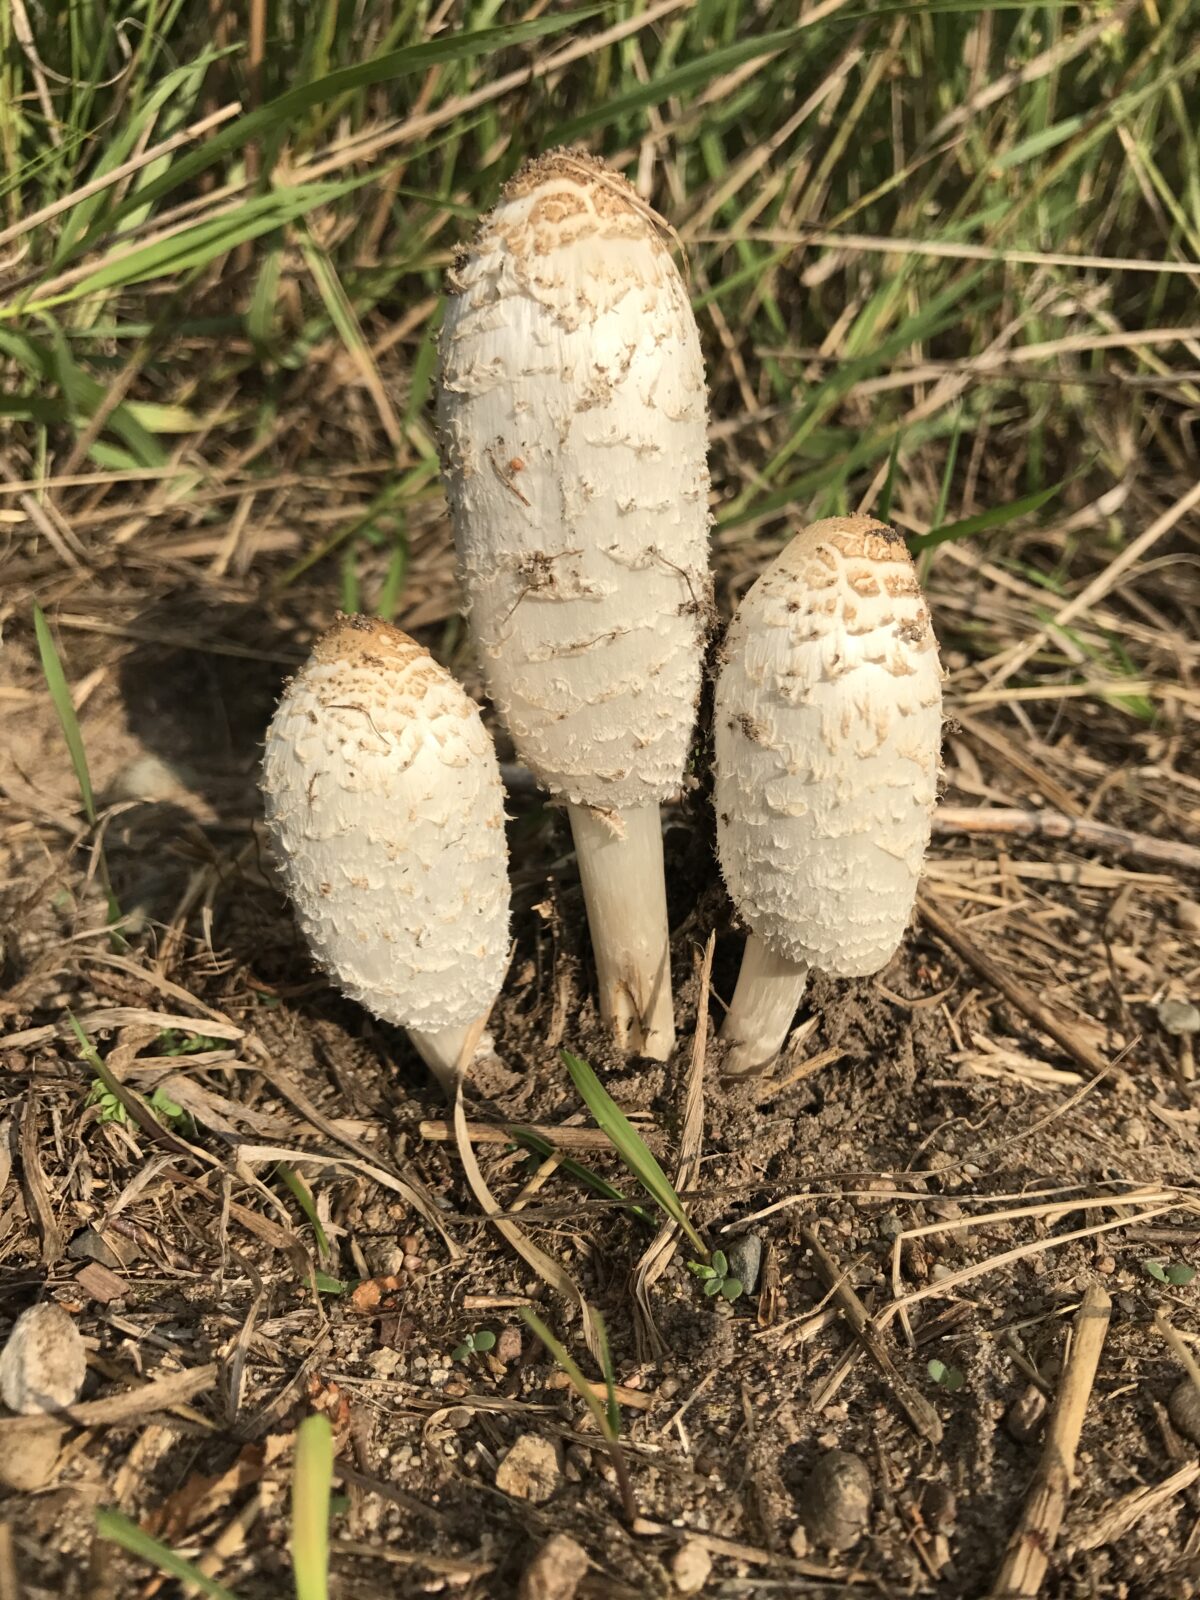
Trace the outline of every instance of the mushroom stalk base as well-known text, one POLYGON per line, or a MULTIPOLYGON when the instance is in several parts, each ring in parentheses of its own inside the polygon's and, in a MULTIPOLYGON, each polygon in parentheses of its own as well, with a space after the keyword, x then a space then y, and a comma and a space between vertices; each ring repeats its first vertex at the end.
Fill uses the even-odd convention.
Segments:
POLYGON ((453 1101, 459 1079, 475 1057, 484 1033, 487 1015, 470 1024, 429 1031, 407 1029, 410 1041, 438 1081, 449 1098, 453 1101))
POLYGON ((725 1065, 727 1076, 749 1076, 765 1068, 780 1053, 806 988, 809 966, 795 963, 772 953, 756 935, 751 934, 747 941, 735 992, 720 1034, 731 1046, 725 1065))
POLYGON ((675 1040, 661 818, 658 804, 606 813, 584 806, 568 804, 598 976, 601 1015, 624 1050, 663 1062, 671 1056, 675 1040))

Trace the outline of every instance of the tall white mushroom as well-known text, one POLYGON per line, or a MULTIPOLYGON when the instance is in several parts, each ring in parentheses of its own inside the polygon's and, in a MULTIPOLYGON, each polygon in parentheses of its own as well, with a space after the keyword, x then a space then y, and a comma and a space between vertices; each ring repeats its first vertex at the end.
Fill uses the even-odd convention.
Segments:
POLYGON ((384 622, 348 616, 320 638, 305 666, 286 688, 267 734, 262 776, 267 825, 282 875, 311 952, 342 990, 374 1015, 406 1028, 416 1049, 447 1088, 452 1088, 465 1049, 478 1037, 501 986, 507 959, 509 895, 502 786, 493 745, 474 703, 455 680, 406 634, 384 622))
POLYGON ((490 692, 522 756, 542 784, 568 804, 592 936, 603 1015, 626 1048, 666 1060, 675 1040, 659 804, 680 790, 698 699, 710 587, 707 559, 706 389, 695 319, 659 222, 621 176, 581 152, 561 150, 529 164, 514 178, 453 274, 442 340, 439 400, 446 480, 471 624, 490 692))
POLYGON ((745 595, 727 634, 715 703, 715 802, 720 863, 733 900, 751 931, 723 1035, 732 1044, 727 1066, 732 1073, 753 1071, 778 1053, 793 1019, 811 967, 840 977, 866 976, 882 969, 899 945, 911 913, 936 801, 941 733, 941 672, 932 624, 902 535, 866 516, 821 520, 796 536, 745 595))

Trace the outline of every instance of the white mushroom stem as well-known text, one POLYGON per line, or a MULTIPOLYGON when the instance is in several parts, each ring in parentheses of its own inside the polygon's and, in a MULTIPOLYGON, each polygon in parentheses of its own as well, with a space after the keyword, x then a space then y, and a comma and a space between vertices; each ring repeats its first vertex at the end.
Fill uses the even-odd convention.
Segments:
POLYGON ((344 992, 376 1016, 406 1028, 415 1047, 449 1094, 474 1056, 507 964, 509 891, 501 782, 494 748, 476 707, 456 681, 407 635, 385 623, 348 617, 319 640, 303 670, 288 684, 267 734, 262 781, 268 829, 286 888, 313 956, 344 992))
POLYGON ((809 966, 773 953, 756 934, 747 939, 735 991, 722 1028, 722 1036, 730 1045, 724 1068, 729 1076, 750 1076, 768 1065, 783 1047, 807 985, 809 966))
POLYGON ((621 176, 581 153, 560 150, 519 171, 450 278, 438 396, 446 484, 472 632, 492 697, 522 758, 542 785, 571 806, 605 1017, 626 1047, 665 1060, 673 1044, 662 918, 665 889, 656 810, 681 789, 698 699, 709 598, 705 373, 694 315, 662 227, 621 176), (612 826, 575 823, 594 812, 610 819, 612 826), (627 868, 613 839, 622 833, 629 842, 627 868))
POLYGON ((728 631, 715 699, 715 802, 719 856, 730 894, 751 931, 743 973, 722 1033, 734 1043, 731 1069, 745 1072, 775 1056, 786 1035, 810 967, 841 977, 869 976, 884 967, 898 947, 911 914, 936 800, 941 730, 941 674, 932 626, 904 540, 897 532, 865 516, 820 521, 798 535, 746 594, 728 631))
POLYGON ((474 1055, 474 1040, 482 1030, 486 1017, 481 1017, 473 1024, 466 1026, 454 1026, 432 1031, 425 1031, 411 1028, 407 1030, 409 1040, 449 1097, 453 1099, 459 1077, 464 1075, 474 1055))
POLYGON ((567 808, 575 843, 597 970, 601 1010, 623 1049, 658 1060, 668 1059, 674 1042, 669 940, 660 811, 657 805, 630 808, 613 815, 570 803, 567 808))

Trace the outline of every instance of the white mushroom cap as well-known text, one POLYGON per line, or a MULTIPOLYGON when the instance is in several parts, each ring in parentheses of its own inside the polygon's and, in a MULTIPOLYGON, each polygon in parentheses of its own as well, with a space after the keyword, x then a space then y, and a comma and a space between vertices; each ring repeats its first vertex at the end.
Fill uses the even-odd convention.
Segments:
POLYGON ((558 152, 527 165, 510 184, 453 276, 442 339, 439 403, 447 483, 470 619, 491 694, 523 758, 546 788, 574 803, 614 810, 659 803, 680 787, 695 715, 710 589, 707 555, 706 391, 698 335, 687 292, 655 219, 624 179, 601 163, 574 151, 558 152))
POLYGON ((715 797, 720 861, 732 898, 753 932, 778 956, 843 977, 873 974, 890 960, 907 926, 928 841, 938 782, 941 727, 941 673, 931 621, 902 535, 869 518, 855 516, 821 520, 798 535, 745 595, 727 635, 715 706, 715 797))
POLYGON ((412 1029, 431 1031, 469 1024, 486 1014, 500 989, 507 958, 509 891, 501 782, 495 751, 476 706, 454 679, 416 642, 388 623, 345 617, 319 640, 303 670, 288 684, 267 734, 262 783, 269 834, 303 932, 317 961, 348 995, 377 1016, 412 1029))

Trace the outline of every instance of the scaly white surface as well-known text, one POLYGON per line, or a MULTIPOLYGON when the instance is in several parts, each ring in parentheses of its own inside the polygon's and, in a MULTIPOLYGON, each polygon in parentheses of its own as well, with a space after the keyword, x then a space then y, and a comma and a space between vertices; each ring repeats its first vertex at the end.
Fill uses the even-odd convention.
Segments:
POLYGON ((559 152, 529 166, 514 180, 453 275, 442 338, 439 402, 447 485, 470 621, 492 696, 528 766, 551 792, 599 809, 618 810, 660 802, 680 787, 694 721, 709 600, 705 380, 689 296, 659 230, 624 179, 586 156, 559 152))
POLYGON ((267 735, 262 782, 270 837, 302 930, 317 961, 346 993, 375 1015, 425 1034, 464 1028, 486 1015, 500 989, 507 958, 509 894, 501 780, 493 747, 477 708, 454 679, 409 637, 385 623, 346 618, 320 640, 307 664, 286 688, 267 735))
POLYGON ((715 706, 715 796, 720 860, 732 898, 751 929, 776 956, 842 977, 869 975, 888 963, 907 926, 928 841, 938 782, 941 729, 941 674, 933 629, 904 541, 897 533, 864 516, 819 521, 795 538, 745 595, 726 638, 715 706))

